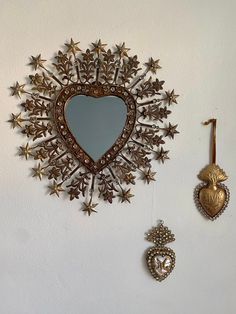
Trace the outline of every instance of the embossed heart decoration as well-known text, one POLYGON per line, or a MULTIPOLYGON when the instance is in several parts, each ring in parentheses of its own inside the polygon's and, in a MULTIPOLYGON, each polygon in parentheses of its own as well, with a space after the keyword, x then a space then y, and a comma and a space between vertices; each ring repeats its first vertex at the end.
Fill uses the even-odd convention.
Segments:
POLYGON ((152 160, 162 163, 169 159, 167 150, 164 145, 167 139, 174 139, 177 133, 177 125, 171 124, 168 119, 171 113, 170 106, 177 104, 177 95, 174 90, 163 90, 164 82, 156 76, 160 70, 159 59, 155 60, 151 58, 145 63, 143 71, 136 55, 129 55, 129 49, 124 44, 116 45, 114 50, 106 49, 106 45, 99 40, 83 51, 72 38, 65 46, 65 50, 59 50, 54 59, 53 63, 46 64, 46 60, 39 55, 31 57, 30 65, 36 73, 29 75, 30 86, 17 82, 11 87, 13 96, 24 97, 20 105, 22 110, 16 114, 12 114, 9 121, 13 128, 19 128, 23 135, 27 137, 27 143, 19 148, 19 154, 27 159, 31 159, 36 163, 32 170, 32 176, 39 179, 46 177, 50 180, 49 189, 49 194, 59 196, 64 193, 69 194, 69 199, 82 201, 81 208, 86 214, 90 215, 97 211, 97 202, 93 201, 95 196, 111 204, 116 196, 120 201, 129 203, 133 195, 130 188, 135 182, 137 177, 148 184, 155 180, 156 171, 152 171, 152 160), (103 151, 98 158, 93 158, 91 154, 79 140, 69 122, 65 113, 67 107, 75 96, 87 96, 98 99, 102 97, 117 97, 124 102, 127 112, 122 129, 114 140, 110 147, 103 151))
POLYGON ((146 254, 146 259, 148 268, 151 274, 157 281, 161 281, 165 279, 171 273, 175 266, 175 254, 173 250, 165 246, 166 244, 175 240, 174 236, 168 228, 168 227, 164 226, 161 220, 157 227, 154 227, 147 233, 146 238, 149 241, 154 243, 156 246, 149 248, 146 254))
POLYGON ((216 127, 217 119, 212 118, 202 124, 207 125, 212 124, 211 147, 211 163, 204 168, 198 175, 199 179, 205 183, 201 183, 195 188, 194 197, 196 205, 200 212, 205 216, 211 220, 215 220, 217 218, 221 215, 228 205, 230 194, 229 190, 226 185, 221 183, 229 178, 228 177, 223 169, 220 168, 216 163, 216 127))
POLYGON ((220 216, 224 211, 228 205, 229 200, 230 196, 230 193, 226 185, 222 184, 221 182, 226 180, 228 177, 224 171, 217 165, 211 164, 207 166, 200 172, 199 177, 202 181, 205 181, 205 183, 201 183, 196 187, 195 192, 195 202, 198 208, 205 216, 211 220, 214 220, 220 216))

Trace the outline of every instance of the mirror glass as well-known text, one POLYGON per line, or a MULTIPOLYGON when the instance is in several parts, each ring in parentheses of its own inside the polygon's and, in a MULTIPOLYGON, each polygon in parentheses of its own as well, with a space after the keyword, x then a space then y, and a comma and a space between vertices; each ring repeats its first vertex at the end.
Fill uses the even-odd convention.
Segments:
POLYGON ((125 125, 127 110, 126 104, 124 102, 121 98, 114 96, 109 96, 97 98, 83 95, 77 95, 70 99, 65 107, 65 117, 69 128, 78 143, 94 161, 97 161, 114 143, 122 131, 125 125))

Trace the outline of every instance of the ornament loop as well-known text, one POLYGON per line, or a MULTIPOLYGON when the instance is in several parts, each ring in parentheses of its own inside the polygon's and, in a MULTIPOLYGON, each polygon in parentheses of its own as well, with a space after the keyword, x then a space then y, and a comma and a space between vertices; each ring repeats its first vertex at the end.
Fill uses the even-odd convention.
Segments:
POLYGON ((212 141, 211 145, 212 151, 211 159, 211 163, 216 164, 216 127, 217 119, 213 118, 205 122, 203 122, 203 125, 209 125, 211 122, 212 126, 212 134, 211 138, 212 137, 211 141, 212 141))

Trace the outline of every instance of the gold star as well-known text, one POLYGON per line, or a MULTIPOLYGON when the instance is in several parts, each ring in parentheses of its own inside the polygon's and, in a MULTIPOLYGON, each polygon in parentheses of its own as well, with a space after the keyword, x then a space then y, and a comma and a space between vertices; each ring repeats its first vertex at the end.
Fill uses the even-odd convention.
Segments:
POLYGON ((41 59, 41 54, 40 54, 36 57, 31 56, 31 63, 30 61, 29 65, 32 65, 34 69, 35 70, 36 70, 41 67, 45 67, 43 65, 43 63, 47 61, 43 59, 41 59))
POLYGON ((169 106, 172 102, 173 103, 177 104, 177 100, 176 100, 179 95, 175 95, 174 93, 174 89, 170 92, 165 92, 166 94, 166 98, 163 99, 166 100, 168 103, 169 106))
POLYGON ((151 71, 151 73, 156 74, 157 70, 162 68, 161 67, 159 64, 160 59, 159 61, 159 59, 155 61, 153 60, 155 59, 151 58, 148 60, 150 61, 144 64, 147 66, 148 71, 151 71))
POLYGON ((134 196, 134 195, 130 193, 130 189, 126 190, 121 189, 123 190, 121 192, 118 196, 120 197, 122 203, 125 202, 129 202, 130 204, 130 198, 134 196))
POLYGON ((176 129, 178 125, 171 125, 171 123, 169 123, 169 126, 164 129, 166 133, 165 132, 165 137, 169 136, 170 137, 173 139, 174 139, 174 135, 179 133, 176 129))
POLYGON ((33 177, 37 177, 41 180, 43 175, 45 175, 44 168, 41 167, 40 162, 37 167, 38 168, 32 168, 33 172, 34 172, 33 177))
POLYGON ((120 58, 122 58, 126 56, 127 58, 128 56, 127 52, 131 49, 130 48, 126 48, 125 45, 125 43, 121 44, 123 45, 116 45, 117 49, 115 52, 115 53, 119 55, 120 58))
POLYGON ((133 184, 134 186, 135 182, 135 178, 136 178, 132 173, 128 173, 124 176, 124 180, 128 186, 128 184, 133 184))
POLYGON ((22 156, 24 156, 26 160, 27 160, 29 156, 33 156, 32 151, 33 150, 29 147, 29 143, 27 143, 26 146, 20 146, 20 151, 19 155, 22 156))
POLYGON ((156 172, 151 172, 149 168, 147 172, 144 172, 143 180, 145 180, 148 184, 152 181, 155 181, 154 175, 155 177, 156 172))
POLYGON ((25 89, 24 91, 25 84, 20 85, 18 81, 17 81, 15 85, 16 86, 12 86, 10 87, 12 90, 12 96, 19 96, 17 97, 21 98, 21 94, 26 93, 25 89))
POLYGON ((105 51, 104 47, 108 45, 106 44, 102 44, 100 38, 99 41, 96 43, 92 43, 92 44, 94 47, 92 51, 92 52, 96 52, 98 55, 102 52, 106 52, 105 51))
POLYGON ((8 122, 12 123, 13 130, 15 127, 20 127, 20 128, 22 127, 21 124, 24 120, 22 119, 21 114, 22 113, 20 113, 16 115, 15 116, 12 112, 11 116, 12 114, 12 118, 9 120, 8 121, 8 122))
POLYGON ((75 53, 81 51, 81 50, 78 46, 78 44, 81 42, 74 42, 72 38, 71 37, 70 43, 65 43, 66 47, 67 45, 67 50, 66 52, 68 53, 72 53, 73 55, 77 54, 75 53))
POLYGON ((65 190, 61 187, 62 183, 61 184, 57 184, 55 180, 52 185, 49 186, 50 191, 51 189, 50 195, 55 194, 59 197, 59 193, 65 190))
POLYGON ((165 160, 169 159, 168 155, 169 151, 164 151, 163 147, 162 146, 159 152, 157 152, 156 159, 161 161, 163 164, 165 161, 165 160))
POLYGON ((97 204, 94 204, 90 202, 89 203, 83 202, 83 208, 82 210, 90 216, 92 212, 97 212, 94 208, 99 204, 95 203, 97 204))

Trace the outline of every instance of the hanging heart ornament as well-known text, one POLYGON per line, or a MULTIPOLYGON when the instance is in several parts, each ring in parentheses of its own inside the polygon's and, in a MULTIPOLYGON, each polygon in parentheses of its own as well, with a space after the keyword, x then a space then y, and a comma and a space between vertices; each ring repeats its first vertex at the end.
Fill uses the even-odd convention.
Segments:
POLYGON ((213 126, 212 133, 212 162, 202 170, 198 176, 200 180, 205 182, 198 185, 195 190, 195 202, 198 208, 205 216, 211 220, 218 218, 223 212, 227 206, 229 201, 230 194, 228 188, 223 184, 221 182, 226 180, 228 177, 224 171, 216 164, 216 119, 211 119, 203 124, 207 125, 211 122, 213 126))
POLYGON ((199 178, 205 182, 198 185, 195 192, 196 196, 195 195, 195 200, 200 211, 209 219, 213 220, 220 216, 228 205, 229 199, 230 194, 228 189, 225 184, 220 183, 228 178, 224 171, 217 165, 213 164, 209 165, 202 170, 199 175, 199 178))
POLYGON ((149 270, 151 274, 157 281, 161 281, 165 279, 171 273, 175 266, 175 252, 171 249, 165 246, 166 244, 175 240, 174 234, 167 227, 163 225, 163 221, 160 221, 157 227, 153 227, 146 235, 146 240, 152 242, 156 245, 148 249, 146 256, 147 265, 149 270))

